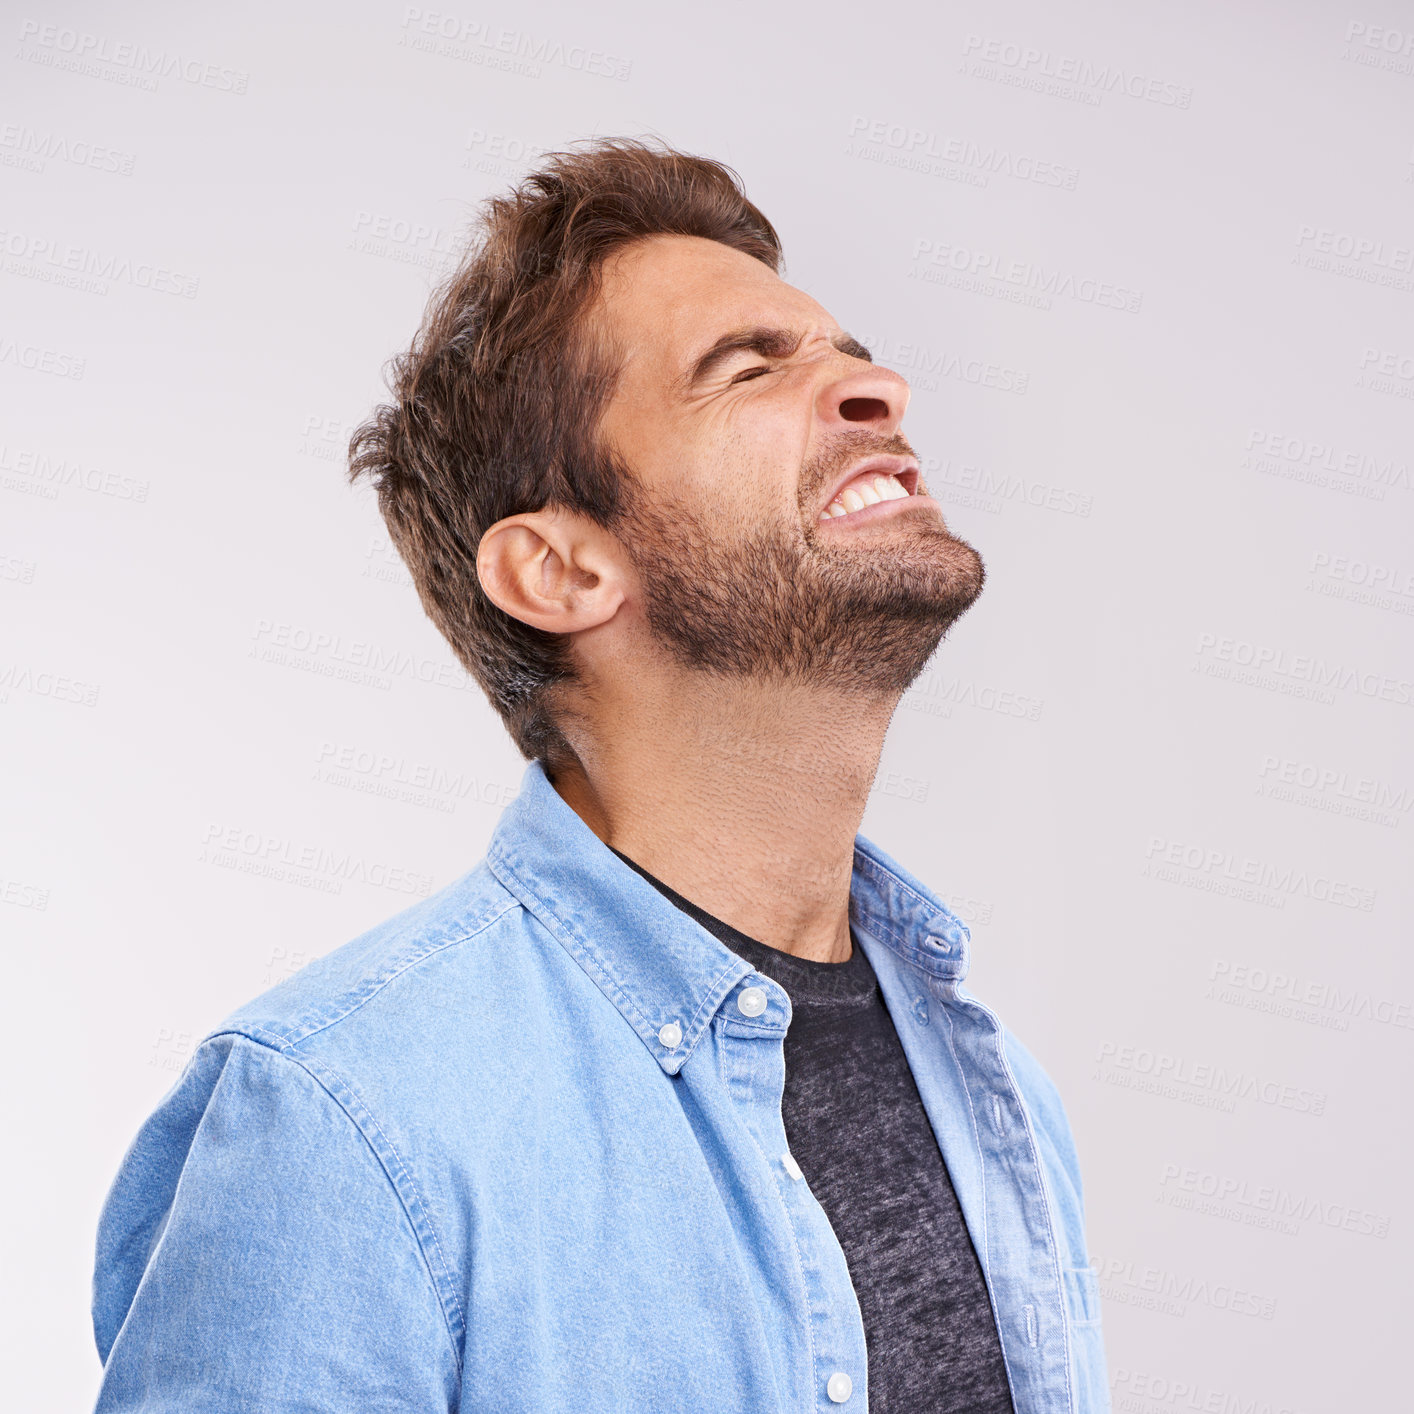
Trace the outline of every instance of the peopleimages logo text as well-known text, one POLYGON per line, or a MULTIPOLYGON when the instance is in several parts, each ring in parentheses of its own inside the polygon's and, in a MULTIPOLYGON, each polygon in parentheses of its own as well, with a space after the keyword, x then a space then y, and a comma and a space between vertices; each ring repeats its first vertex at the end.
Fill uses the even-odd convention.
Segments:
POLYGON ((1142 308, 1143 292, 1091 277, 1017 258, 1006 258, 989 251, 978 250, 919 237, 914 243, 913 262, 925 271, 932 269, 951 275, 1017 287, 1047 299, 1068 298, 1102 307, 1136 313, 1142 308))
POLYGON ((633 66, 630 59, 587 46, 570 44, 442 11, 432 11, 410 6, 405 8, 402 23, 405 38, 413 48, 429 47, 454 58, 499 57, 526 64, 555 66, 626 82, 633 66))
POLYGON ((1414 682, 1384 674, 1369 672, 1306 654, 1291 654, 1282 648, 1259 644, 1232 637, 1203 632, 1198 635, 1196 656, 1250 670, 1255 674, 1287 679, 1322 689, 1337 689, 1403 706, 1414 705, 1414 682))
MULTIPOLYGON (((1373 995, 1345 981, 1338 984, 1299 975, 1282 969, 1253 966, 1218 958, 1210 967, 1208 997, 1227 1003, 1233 994, 1240 998, 1253 997, 1277 1005, 1327 1013, 1343 1023, 1338 1029, 1347 1029, 1350 1018, 1414 1032, 1414 1002, 1373 995)), ((1264 1006, 1253 1006, 1253 1010, 1272 1010, 1264 1006)))
POLYGON ((1354 481, 1409 490, 1414 486, 1409 463, 1390 456, 1379 456, 1364 452, 1339 448, 1319 439, 1254 428, 1248 434, 1245 450, 1249 458, 1257 458, 1256 470, 1275 470, 1278 463, 1315 474, 1323 472, 1354 481), (1264 465, 1264 461, 1272 463, 1271 467, 1264 465))
POLYGON ((1229 851, 1152 835, 1146 851, 1146 858, 1157 877, 1164 877, 1162 868, 1179 869, 1272 892, 1281 896, 1295 896, 1367 912, 1373 911, 1377 890, 1300 868, 1235 854, 1229 851))
MULTIPOLYGON (((173 78, 195 85, 239 95, 246 94, 250 76, 248 72, 201 61, 183 54, 127 41, 113 41, 109 37, 54 24, 41 25, 38 21, 27 19, 21 23, 20 41, 60 62, 54 66, 88 73, 97 65, 108 65, 131 73, 152 87, 158 78, 173 78)), ((22 50, 19 57, 29 57, 22 50)))
POLYGON ((303 844, 277 835, 212 821, 203 832, 200 861, 293 883, 319 882, 336 885, 329 891, 338 892, 347 881, 425 897, 432 891, 432 875, 368 860, 354 853, 315 844, 303 844))
POLYGON ((200 276, 172 270, 149 261, 137 260, 72 244, 46 236, 6 229, 0 231, 0 253, 8 260, 7 273, 43 279, 51 283, 76 284, 95 293, 107 293, 107 281, 185 298, 196 298, 200 283, 200 276))
POLYGON ((903 165, 929 159, 973 170, 986 175, 1000 175, 1066 190, 1075 190, 1080 176, 1078 169, 1012 150, 994 143, 982 143, 886 120, 854 116, 848 135, 857 142, 889 150, 908 160, 903 165))
POLYGON ((1100 1067, 1131 1073, 1173 1085, 1209 1092, 1227 1099, 1245 1099, 1315 1116, 1324 1115, 1328 1098, 1327 1094, 1240 1070, 1232 1070, 1215 1063, 1194 1063, 1186 1058, 1139 1047, 1103 1041, 1096 1061, 1100 1067))
POLYGON ((964 58, 1013 70, 1025 75, 1056 80, 1096 94, 1116 93, 1166 106, 1188 109, 1193 99, 1191 87, 1133 72, 1114 65, 1098 65, 1085 58, 1054 53, 1038 47, 969 33, 963 47, 964 58))
POLYGON ((1407 787, 1393 785, 1373 777, 1355 775, 1348 771, 1291 758, 1265 755, 1259 773, 1263 781, 1297 787, 1311 792, 1329 793, 1353 802, 1400 812, 1408 812, 1414 805, 1414 793, 1407 787))
POLYGON ((1244 1179, 1201 1170, 1195 1167, 1168 1162, 1162 1168, 1160 1188, 1172 1186, 1180 1191, 1242 1206, 1299 1222, 1307 1221, 1331 1228, 1381 1238, 1387 1235, 1391 1217, 1346 1204, 1330 1202, 1302 1192, 1292 1192, 1275 1185, 1260 1184, 1244 1179))

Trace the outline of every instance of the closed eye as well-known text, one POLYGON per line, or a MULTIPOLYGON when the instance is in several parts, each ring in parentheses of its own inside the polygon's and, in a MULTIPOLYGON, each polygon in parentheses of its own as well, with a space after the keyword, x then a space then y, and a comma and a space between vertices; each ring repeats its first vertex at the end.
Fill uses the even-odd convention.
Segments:
POLYGON ((769 367, 763 366, 757 366, 740 371, 730 380, 734 384, 743 381, 748 381, 771 371, 769 367))

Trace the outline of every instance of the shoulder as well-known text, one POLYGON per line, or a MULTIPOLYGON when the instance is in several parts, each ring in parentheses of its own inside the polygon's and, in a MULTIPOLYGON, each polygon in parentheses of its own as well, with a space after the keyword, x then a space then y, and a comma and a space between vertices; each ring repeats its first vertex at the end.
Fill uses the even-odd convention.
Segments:
MULTIPOLYGON (((101 1223, 95 1319, 101 1350, 112 1344, 184 1191, 208 1224, 193 1241, 207 1251, 244 1251, 254 1195, 283 1192, 291 1221, 306 1224, 292 1244, 320 1248, 322 1224, 347 1221, 428 1272, 455 1339, 461 1325, 450 1267, 431 1220, 425 1173, 431 1137, 442 1131, 473 1149, 495 1055, 513 1050, 496 993, 554 968, 558 946, 482 864, 453 884, 355 938, 239 1008, 208 1033, 132 1143, 110 1190, 101 1223)), ((517 1051, 505 1064, 523 1070, 527 1061, 517 1051)))
POLYGON ((517 942, 536 927, 517 901, 483 863, 444 889, 387 919, 237 1008, 206 1035, 206 1041, 236 1034, 291 1056, 318 1051, 316 1039, 334 1031, 375 1031, 393 1021, 378 1001, 391 991, 397 993, 403 1022, 419 1000, 433 1011, 432 1022, 450 1000, 445 993, 490 953, 505 964, 517 953, 517 942))
POLYGON ((484 862, 443 891, 384 921, 236 1010, 206 1036, 199 1052, 236 1036, 278 1053, 302 1068, 368 1132, 379 1125, 392 1142, 435 1142, 434 1136, 463 1131, 469 1137, 498 1122, 514 1098, 554 1084, 557 1067, 546 1060, 637 1041, 599 989, 566 948, 484 862))

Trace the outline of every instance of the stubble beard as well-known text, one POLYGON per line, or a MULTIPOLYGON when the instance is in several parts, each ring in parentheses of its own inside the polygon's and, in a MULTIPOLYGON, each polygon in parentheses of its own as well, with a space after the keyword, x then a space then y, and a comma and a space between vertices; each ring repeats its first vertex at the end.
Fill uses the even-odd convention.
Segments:
POLYGON ((940 519, 906 512, 827 544, 814 525, 820 496, 853 463, 873 453, 911 452, 905 439, 861 431, 843 434, 801 470, 799 518, 737 534, 680 503, 661 507, 639 496, 620 531, 644 587, 646 617, 655 636, 680 665, 711 674, 780 680, 852 694, 898 698, 920 674, 950 627, 980 595, 984 580, 983 562, 974 548, 947 530, 940 519))

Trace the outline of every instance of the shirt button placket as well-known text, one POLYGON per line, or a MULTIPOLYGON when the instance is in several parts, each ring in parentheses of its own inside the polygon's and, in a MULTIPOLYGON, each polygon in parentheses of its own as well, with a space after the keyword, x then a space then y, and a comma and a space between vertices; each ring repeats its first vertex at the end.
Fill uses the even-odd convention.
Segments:
MULTIPOLYGON (((822 1209, 810 1194, 803 1170, 788 1148, 777 1148, 786 1138, 781 1121, 781 1051, 774 1050, 774 1083, 751 1096, 753 1127, 765 1153, 777 1152, 781 1172, 791 1181, 780 1188, 805 1282, 805 1318, 812 1332, 808 1348, 814 1349, 812 1406, 822 1409, 849 1405, 855 1389, 854 1377, 839 1365, 859 1360, 861 1368, 866 1357, 863 1326, 845 1260, 822 1209)), ((775 1032, 771 982, 767 977, 762 985, 742 985, 729 1005, 737 1018, 757 1023, 758 1044, 775 1032)), ((783 1045, 784 1030, 768 1038, 775 1048, 783 1045)), ((849 1407, 862 1407, 863 1385, 860 1398, 849 1407)))

